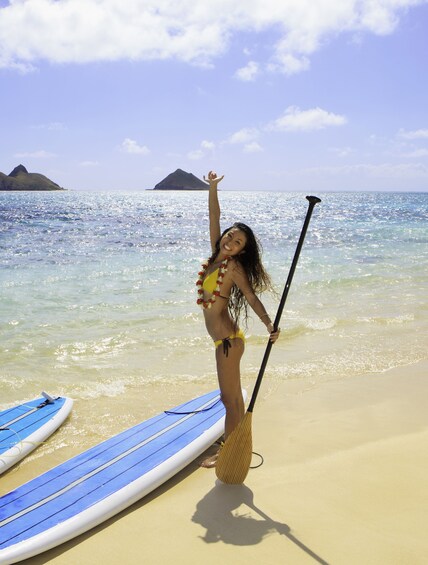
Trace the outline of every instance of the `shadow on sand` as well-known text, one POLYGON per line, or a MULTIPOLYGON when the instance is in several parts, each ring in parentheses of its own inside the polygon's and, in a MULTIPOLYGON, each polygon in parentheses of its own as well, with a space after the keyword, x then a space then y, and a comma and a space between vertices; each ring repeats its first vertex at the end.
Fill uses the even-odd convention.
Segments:
POLYGON ((291 533, 290 527, 286 524, 275 521, 254 505, 254 494, 246 485, 226 485, 217 480, 215 487, 198 503, 192 520, 205 528, 206 532, 202 538, 207 544, 221 542, 238 546, 253 545, 260 543, 266 535, 276 532, 286 537, 317 562, 324 565, 329 564, 306 546, 291 533), (244 504, 249 511, 244 515, 241 508, 238 515, 237 510, 244 504), (251 517, 250 510, 254 512, 264 520, 260 520, 251 517))
MULTIPOLYGON (((273 520, 258 508, 254 504, 252 491, 244 485, 229 486, 217 481, 215 487, 209 491, 197 505, 196 510, 192 517, 193 522, 201 525, 206 529, 206 533, 201 539, 207 543, 213 543, 221 541, 227 544, 240 545, 254 545, 261 542, 266 535, 276 532, 285 536, 299 547, 317 562, 326 565, 327 563, 292 535, 289 526, 273 520), (245 505, 262 517, 263 521, 252 518, 249 514, 245 516, 234 513, 241 505, 245 505)), ((133 505, 83 534, 48 551, 21 562, 30 565, 41 565, 59 557, 75 546, 96 534, 104 530, 121 518, 142 508, 172 488, 191 475, 199 466, 196 460, 154 491, 133 505)), ((213 454, 214 447, 210 448, 200 457, 200 461, 213 454)))

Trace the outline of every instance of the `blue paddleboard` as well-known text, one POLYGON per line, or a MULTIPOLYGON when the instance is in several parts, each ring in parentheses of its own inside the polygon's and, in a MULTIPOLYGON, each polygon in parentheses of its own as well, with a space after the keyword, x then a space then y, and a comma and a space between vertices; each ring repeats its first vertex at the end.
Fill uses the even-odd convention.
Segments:
POLYGON ((54 398, 43 392, 43 396, 0 412, 0 474, 8 469, 31 452, 50 436, 64 421, 70 413, 73 403, 71 399, 63 397, 54 398))
POLYGON ((201 454, 221 436, 224 430, 225 411, 218 391, 213 391, 143 422, 107 440, 43 474, 0 498, 0 563, 14 563, 38 554, 71 539, 101 523, 137 501, 170 478, 201 454))

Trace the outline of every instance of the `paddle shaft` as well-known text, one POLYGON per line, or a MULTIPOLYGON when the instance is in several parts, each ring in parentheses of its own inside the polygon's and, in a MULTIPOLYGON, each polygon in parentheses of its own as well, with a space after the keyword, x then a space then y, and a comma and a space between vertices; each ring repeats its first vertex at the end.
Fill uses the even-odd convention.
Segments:
MULTIPOLYGON (((295 271, 301 250, 311 217, 315 205, 321 201, 318 197, 312 196, 306 196, 307 200, 309 201, 309 205, 294 256, 288 276, 277 312, 273 326, 275 332, 278 328, 284 307, 295 271)), ((254 389, 247 411, 252 413, 258 393, 265 370, 269 357, 273 343, 269 340, 266 349, 262 362, 254 389)))

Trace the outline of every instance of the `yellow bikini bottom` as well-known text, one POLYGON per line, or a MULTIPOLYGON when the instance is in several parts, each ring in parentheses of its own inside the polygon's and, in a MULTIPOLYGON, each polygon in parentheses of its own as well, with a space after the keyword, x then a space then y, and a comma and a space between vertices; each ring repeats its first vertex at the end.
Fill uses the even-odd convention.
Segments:
POLYGON ((214 343, 216 350, 219 345, 223 344, 223 350, 226 356, 228 356, 228 352, 231 345, 230 340, 235 339, 241 339, 245 345, 245 336, 243 332, 239 328, 239 330, 225 338, 219 340, 215 340, 214 343))

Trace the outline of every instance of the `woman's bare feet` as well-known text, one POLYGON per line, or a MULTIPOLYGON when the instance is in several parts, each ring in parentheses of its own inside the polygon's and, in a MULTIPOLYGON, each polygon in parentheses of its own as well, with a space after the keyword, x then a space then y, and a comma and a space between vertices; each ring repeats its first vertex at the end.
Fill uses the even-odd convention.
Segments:
POLYGON ((205 459, 200 463, 200 467, 207 468, 214 468, 216 465, 219 453, 219 451, 217 451, 217 453, 205 459))

